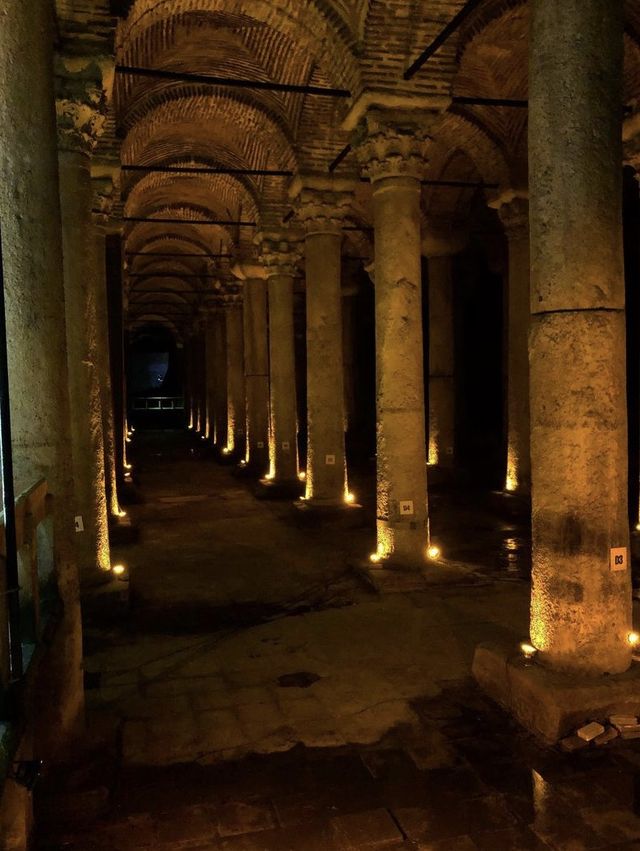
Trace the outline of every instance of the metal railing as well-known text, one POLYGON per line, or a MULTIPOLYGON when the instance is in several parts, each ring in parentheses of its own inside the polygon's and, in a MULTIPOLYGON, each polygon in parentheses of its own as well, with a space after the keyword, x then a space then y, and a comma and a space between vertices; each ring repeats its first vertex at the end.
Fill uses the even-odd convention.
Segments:
POLYGON ((156 396, 154 397, 135 397, 132 402, 132 407, 134 411, 164 412, 169 411, 184 411, 184 397, 166 397, 156 396))

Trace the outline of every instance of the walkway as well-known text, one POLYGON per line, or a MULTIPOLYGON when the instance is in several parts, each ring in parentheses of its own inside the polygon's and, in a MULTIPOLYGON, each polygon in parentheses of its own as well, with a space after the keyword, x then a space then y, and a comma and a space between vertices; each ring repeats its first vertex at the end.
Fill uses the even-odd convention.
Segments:
POLYGON ((528 586, 508 560, 501 564, 497 554, 525 534, 460 505, 452 512, 436 501, 435 518, 450 550, 456 537, 484 542, 477 561, 498 564, 482 583, 379 597, 351 566, 372 544, 370 512, 356 528, 304 526, 289 505, 256 501, 247 483, 200 454, 200 447, 179 434, 140 435, 135 464, 145 502, 131 510, 143 533, 139 544, 121 552, 130 569, 130 606, 124 604, 126 583, 116 584, 104 609, 117 615, 95 615, 85 630, 89 734, 85 753, 65 776, 50 777, 39 789, 40 849, 78 851, 132 851, 136 849, 223 851, 334 851, 338 849, 407 848, 447 851, 526 849, 640 848, 640 821, 635 814, 640 750, 633 742, 568 756, 541 748, 477 692, 469 676, 473 648, 480 641, 508 634, 516 644, 527 632, 528 586), (461 519, 474 523, 478 533, 460 535, 461 519))

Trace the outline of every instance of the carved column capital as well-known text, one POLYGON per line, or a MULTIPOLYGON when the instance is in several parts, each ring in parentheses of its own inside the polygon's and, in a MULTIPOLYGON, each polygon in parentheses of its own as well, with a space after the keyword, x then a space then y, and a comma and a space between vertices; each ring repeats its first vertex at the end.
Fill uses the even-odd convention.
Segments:
POLYGON ((312 175, 295 177, 288 193, 294 202, 297 220, 302 224, 306 234, 324 233, 341 234, 344 220, 349 213, 356 184, 355 180, 312 175))
POLYGON ((91 155, 105 129, 107 112, 107 99, 103 81, 103 70, 98 59, 56 56, 55 69, 56 107, 58 131, 58 145, 61 150, 91 155))
POLYGON ((257 234, 256 239, 259 245, 260 258, 265 270, 267 278, 279 275, 295 276, 297 267, 302 255, 300 240, 288 233, 272 232, 257 234))
POLYGON ((497 211, 508 239, 521 239, 528 238, 529 232, 529 202, 526 194, 513 192, 504 193, 495 201, 489 205, 494 207, 497 211))
POLYGON ((403 115, 393 113, 386 114, 373 110, 361 121, 352 144, 364 175, 373 182, 391 177, 407 177, 420 180, 424 177, 428 163, 428 153, 432 138, 432 128, 440 114, 436 113, 417 116, 412 113, 403 115))

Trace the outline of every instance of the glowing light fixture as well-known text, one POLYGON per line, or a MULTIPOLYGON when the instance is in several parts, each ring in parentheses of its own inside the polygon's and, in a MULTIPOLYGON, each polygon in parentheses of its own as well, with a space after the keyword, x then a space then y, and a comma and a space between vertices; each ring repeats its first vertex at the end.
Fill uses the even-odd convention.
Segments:
POLYGON ((275 478, 275 474, 273 472, 269 472, 265 477, 266 480, 270 481, 274 479, 275 478))
POLYGON ((227 447, 223 447, 222 452, 223 455, 227 455, 230 453, 230 449, 227 447))
POLYGON ((298 479, 301 481, 305 481, 306 479, 306 472, 304 471, 300 471, 298 474, 298 479))
POLYGON ((353 493, 349 492, 345 495, 345 502, 348 504, 353 504, 355 501, 355 496, 353 493))
POLYGON ((637 631, 632 631, 627 634, 627 640, 631 647, 636 648, 640 645, 640 635, 637 631))
POLYGON ((119 577, 124 575, 126 571, 126 569, 125 565, 121 564, 117 564, 112 567, 112 571, 114 575, 119 577))
POLYGON ((125 470, 131 471, 133 468, 133 466, 129 463, 125 462, 124 465, 125 470))
POLYGON ((432 560, 436 560, 440 558, 441 554, 441 550, 438 546, 431 544, 427 550, 427 554, 428 558, 432 560))
POLYGON ((128 435, 125 439, 127 443, 131 443, 131 437, 129 436, 128 435))
POLYGON ((248 462, 244 459, 243 459, 239 461, 239 466, 244 467, 246 467, 247 463, 248 462))
POLYGON ((373 563, 378 563, 381 561, 382 557, 380 553, 376 552, 374 553, 373 553, 369 556, 369 560, 373 563))
POLYGON ((522 653, 526 660, 530 661, 534 658, 538 651, 533 645, 528 642, 522 642, 520 645, 520 649, 522 653))
POLYGON ((121 509, 118 509, 116 516, 121 517, 128 517, 127 512, 121 509))

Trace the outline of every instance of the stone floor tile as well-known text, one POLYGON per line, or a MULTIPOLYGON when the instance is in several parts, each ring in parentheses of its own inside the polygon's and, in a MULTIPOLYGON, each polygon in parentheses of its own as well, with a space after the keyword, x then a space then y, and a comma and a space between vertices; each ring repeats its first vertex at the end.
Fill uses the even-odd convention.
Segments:
POLYGON ((546 851, 549 847, 528 828, 511 827, 475 834, 472 838, 479 851, 546 851))
POLYGON ((612 843, 635 840, 640 840, 640 818, 632 812, 622 809, 598 808, 587 808, 580 810, 580 814, 586 823, 598 833, 604 843, 612 843))
POLYGON ((275 815, 272 805, 265 801, 230 801, 218 807, 215 816, 219 836, 224 837, 255 833, 272 829, 277 826, 275 815))
POLYGON ((416 846, 417 851, 478 851, 478 847, 470 837, 466 836, 462 836, 451 839, 423 842, 418 842, 416 846))
POLYGON ((177 847, 181 844, 211 841, 218 836, 212 809, 200 806, 192 806, 173 810, 157 817, 155 824, 159 845, 166 845, 168 849, 177 847))
POLYGON ((341 846, 347 851, 359 851, 359 849, 367 849, 388 848, 403 840, 403 835, 387 809, 379 809, 339 816, 331 820, 331 826, 341 846))

